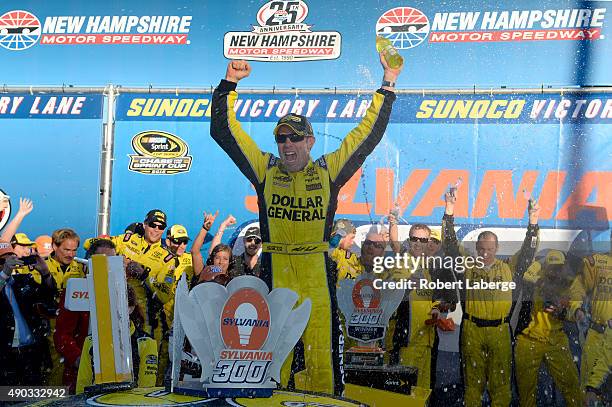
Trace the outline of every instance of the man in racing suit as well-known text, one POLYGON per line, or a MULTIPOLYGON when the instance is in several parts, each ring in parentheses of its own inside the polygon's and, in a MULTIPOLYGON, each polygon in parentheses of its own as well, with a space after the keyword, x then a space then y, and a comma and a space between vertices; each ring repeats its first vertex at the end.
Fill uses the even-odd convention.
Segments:
MULTIPOLYGON (((465 389, 465 406, 480 406, 484 389, 488 389, 492 406, 509 406, 512 397, 511 386, 512 352, 511 335, 509 322, 513 299, 513 291, 502 287, 494 289, 468 289, 467 283, 489 284, 496 283, 509 285, 522 279, 525 272, 532 263, 537 247, 539 205, 535 203, 529 208, 529 224, 523 244, 518 254, 512 257, 510 265, 496 257, 499 245, 496 235, 490 231, 481 232, 477 239, 476 246, 477 256, 472 267, 466 267, 465 272, 457 274, 465 283, 462 295, 464 313, 460 339, 465 389)), ((445 196, 446 205, 442 228, 444 232, 443 243, 445 254, 456 258, 460 256, 460 249, 455 232, 453 215, 456 197, 448 191, 445 196)))
MULTIPOLYGON (((297 387, 307 390, 339 394, 343 391, 342 351, 341 347, 342 339, 336 309, 334 272, 327 272, 327 251, 339 190, 357 170, 380 141, 386 128, 395 96, 394 83, 401 70, 389 68, 381 53, 380 59, 384 69, 383 87, 375 92, 371 105, 361 123, 346 136, 338 150, 311 161, 310 152, 315 140, 312 128, 305 116, 289 114, 281 118, 274 130, 279 156, 262 152, 238 122, 233 108, 238 96, 235 90, 238 81, 248 76, 251 69, 246 61, 233 61, 229 63, 225 76, 213 94, 211 125, 211 135, 255 187, 258 197, 259 215, 263 249, 261 278, 272 288, 285 287, 292 289, 300 295, 300 302, 309 297, 312 302, 311 318, 302 338, 305 351, 305 374, 295 380, 304 379, 297 387)), ((283 366, 281 382, 285 385, 289 384, 291 356, 283 366)))
POLYGON ((111 238, 116 247, 117 254, 123 255, 126 260, 126 272, 128 285, 134 289, 138 304, 142 307, 144 314, 144 321, 143 330, 153 336, 159 345, 163 337, 169 329, 166 325, 166 319, 163 313, 163 305, 170 300, 173 293, 174 279, 174 273, 177 266, 176 256, 161 246, 161 238, 166 225, 166 214, 159 210, 150 210, 143 223, 144 236, 137 233, 128 232, 111 238))
POLYGON ((523 276, 525 294, 531 298, 528 326, 516 336, 515 356, 516 376, 521 407, 536 406, 536 400, 538 381, 538 372, 543 362, 563 396, 567 406, 582 406, 577 367, 573 360, 570 350, 568 337, 563 330, 563 325, 567 312, 570 286, 574 277, 563 252, 551 249, 544 259, 533 263, 523 276))
POLYGON ((590 314, 591 320, 582 351, 580 374, 581 387, 592 392, 596 387, 591 383, 603 383, 606 379, 606 372, 609 376, 611 371, 601 368, 605 360, 609 361, 612 357, 609 353, 610 349, 609 343, 612 342, 612 241, 609 254, 601 253, 593 254, 583 259, 581 270, 570 289, 571 297, 569 317, 573 317, 578 321, 585 319, 587 306, 584 302, 586 298, 590 298, 590 314), (599 360, 599 368, 595 368, 599 360))

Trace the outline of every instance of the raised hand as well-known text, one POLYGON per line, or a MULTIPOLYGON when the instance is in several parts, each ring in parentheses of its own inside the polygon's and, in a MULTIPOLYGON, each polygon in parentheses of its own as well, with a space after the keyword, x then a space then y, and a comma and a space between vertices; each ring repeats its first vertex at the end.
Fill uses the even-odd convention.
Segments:
POLYGON ((212 213, 208 214, 209 213, 204 212, 204 217, 203 228, 209 231, 218 215, 219 211, 217 210, 214 215, 212 213))
POLYGON ((17 213, 17 216, 25 217, 26 216, 30 213, 31 213, 34 207, 33 203, 30 199, 26 198, 20 198, 19 203, 19 209, 17 213))
POLYGON ((225 80, 232 82, 238 83, 240 80, 249 76, 251 71, 251 66, 247 61, 239 60, 234 60, 229 63, 226 71, 226 75, 225 80))

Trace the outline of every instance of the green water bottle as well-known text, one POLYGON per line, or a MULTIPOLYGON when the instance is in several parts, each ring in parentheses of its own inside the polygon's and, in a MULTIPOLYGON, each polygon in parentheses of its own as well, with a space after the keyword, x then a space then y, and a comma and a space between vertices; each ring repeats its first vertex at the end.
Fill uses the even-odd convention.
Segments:
POLYGON ((395 69, 399 68, 403 63, 403 58, 393 46, 390 40, 381 36, 376 36, 376 47, 379 52, 386 51, 383 55, 389 67, 395 69))

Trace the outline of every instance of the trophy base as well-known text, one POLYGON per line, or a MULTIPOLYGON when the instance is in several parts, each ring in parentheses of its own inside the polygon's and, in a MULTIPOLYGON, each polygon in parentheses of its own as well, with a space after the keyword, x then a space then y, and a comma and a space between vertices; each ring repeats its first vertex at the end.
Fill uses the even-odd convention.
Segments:
POLYGON ((242 398, 270 398, 273 394, 274 388, 224 388, 204 387, 205 384, 198 381, 192 382, 179 382, 171 391, 172 393, 190 396, 213 398, 233 398, 237 397, 242 398))
POLYGON ((113 392, 128 390, 132 389, 136 386, 135 382, 119 382, 117 383, 104 383, 91 385, 84 388, 84 395, 89 396, 94 395, 102 393, 113 392))
POLYGON ((345 352, 345 366, 366 367, 382 367, 384 364, 384 351, 379 348, 355 346, 345 352))
POLYGON ((409 366, 397 366, 399 365, 390 366, 386 365, 377 367, 372 366, 370 367, 345 366, 345 382, 353 384, 408 395, 412 394, 412 388, 417 384, 417 369, 409 366))

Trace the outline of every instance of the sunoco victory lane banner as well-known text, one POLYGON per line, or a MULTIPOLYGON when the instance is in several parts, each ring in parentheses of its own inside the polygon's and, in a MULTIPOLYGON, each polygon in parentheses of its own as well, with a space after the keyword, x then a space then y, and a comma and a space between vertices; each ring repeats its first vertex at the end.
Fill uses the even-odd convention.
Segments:
MULTIPOLYGON (((542 207, 540 224, 550 227, 583 227, 599 225, 612 219, 612 164, 608 128, 612 115, 612 103, 606 94, 571 95, 513 95, 440 96, 399 95, 384 138, 359 173, 350 180, 340 194, 338 213, 364 221, 386 215, 395 201, 399 202, 403 218, 434 223, 439 223, 443 212, 442 196, 450 184, 462 179, 456 216, 464 222, 503 226, 520 226, 525 218, 527 204, 526 191, 539 199, 542 207), (579 144, 588 160, 574 161, 579 144), (593 212, 594 207, 604 208, 605 212, 593 212)), ((126 215, 133 204, 122 197, 132 194, 152 196, 166 208, 173 208, 170 217, 209 209, 223 208, 241 219, 257 218, 255 191, 226 158, 209 136, 210 95, 120 95, 118 102, 115 173, 114 227, 121 228, 131 221, 126 215)), ((272 130, 278 118, 289 112, 304 114, 312 120, 317 142, 312 153, 314 158, 338 148, 341 140, 362 117, 369 103, 369 95, 270 95, 244 94, 238 100, 235 109, 246 130, 263 150, 276 152, 272 130)))

